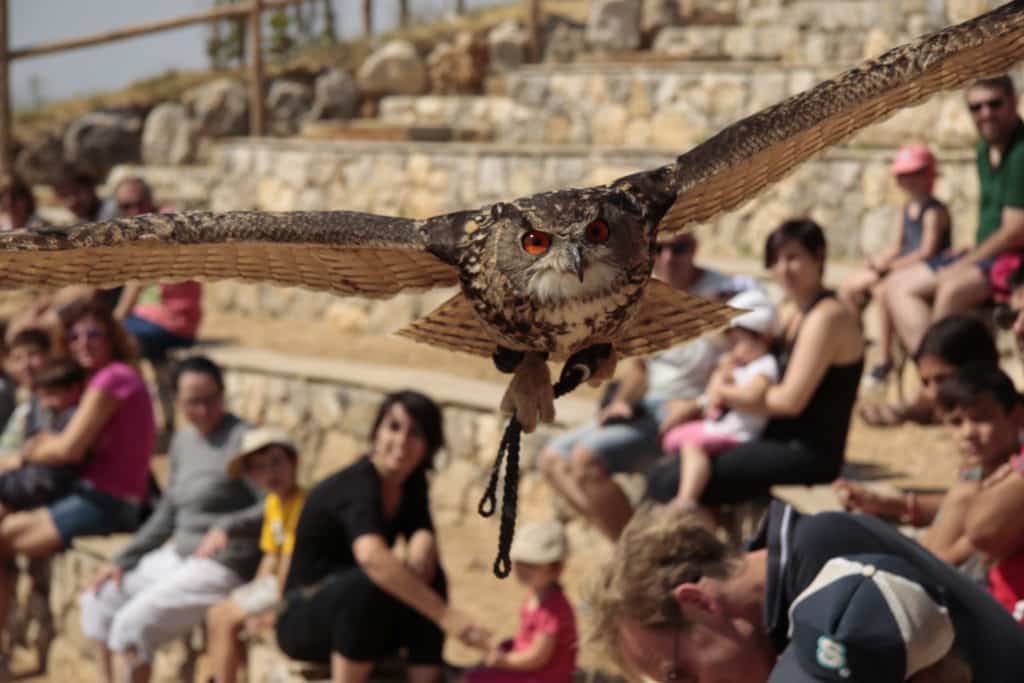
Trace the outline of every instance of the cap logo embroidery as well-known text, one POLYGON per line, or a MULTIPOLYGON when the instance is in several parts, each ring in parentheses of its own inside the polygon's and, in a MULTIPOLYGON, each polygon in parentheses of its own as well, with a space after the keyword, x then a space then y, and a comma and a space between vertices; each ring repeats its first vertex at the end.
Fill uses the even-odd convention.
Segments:
POLYGON ((817 643, 816 659, 818 664, 824 668, 838 672, 841 677, 849 677, 850 672, 847 666, 846 650, 844 645, 826 636, 819 636, 817 643))

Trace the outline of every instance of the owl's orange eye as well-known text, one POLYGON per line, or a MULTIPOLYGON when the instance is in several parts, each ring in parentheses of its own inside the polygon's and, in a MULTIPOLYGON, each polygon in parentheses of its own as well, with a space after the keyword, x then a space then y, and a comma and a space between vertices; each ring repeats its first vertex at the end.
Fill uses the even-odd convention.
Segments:
POLYGON ((547 251, 551 245, 552 241, 552 237, 549 233, 533 230, 524 234, 521 241, 523 247, 526 252, 532 255, 540 255, 547 251))
POLYGON ((601 220, 595 220, 588 225, 585 230, 586 237, 590 242, 597 243, 602 243, 608 241, 610 234, 610 230, 607 224, 601 220))

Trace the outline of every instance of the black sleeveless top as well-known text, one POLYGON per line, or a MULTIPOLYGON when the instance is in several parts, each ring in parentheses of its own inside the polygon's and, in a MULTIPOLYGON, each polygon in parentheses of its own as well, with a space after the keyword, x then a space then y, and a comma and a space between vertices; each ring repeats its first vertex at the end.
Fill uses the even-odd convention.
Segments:
MULTIPOLYGON (((843 459, 850 422, 864 364, 862 357, 853 363, 829 366, 815 391, 802 412, 797 416, 771 419, 765 429, 764 438, 780 441, 796 442, 807 447, 818 456, 839 462, 843 459)), ((777 354, 784 378, 796 340, 800 333, 799 329, 792 342, 787 340, 777 354)), ((823 290, 804 311, 804 317, 824 298, 835 298, 835 293, 829 290, 823 290)))
MULTIPOLYGON (((902 222, 902 247, 898 256, 905 255, 919 248, 923 238, 923 217, 931 209, 945 209, 944 203, 931 196, 922 207, 919 213, 916 217, 911 216, 909 205, 904 206, 902 222)), ((951 231, 948 226, 941 237, 937 253, 947 250, 951 245, 951 231)))

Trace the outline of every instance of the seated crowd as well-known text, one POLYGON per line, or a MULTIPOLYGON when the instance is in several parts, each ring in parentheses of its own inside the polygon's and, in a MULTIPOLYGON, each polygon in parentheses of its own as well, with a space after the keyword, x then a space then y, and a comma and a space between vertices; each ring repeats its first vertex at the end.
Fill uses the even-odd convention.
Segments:
MULTIPOLYGON (((988 301, 1003 305, 997 318, 1024 345, 1024 136, 1012 81, 1003 77, 976 83, 965 96, 979 133, 978 167, 982 190, 975 247, 954 251, 950 213, 933 193, 938 163, 925 145, 900 149, 890 169, 907 196, 892 244, 834 290, 826 286, 827 243, 824 229, 806 217, 784 221, 766 237, 763 264, 783 297, 778 306, 759 280, 698 267, 696 237, 687 233, 659 240, 654 275, 678 290, 726 301, 742 311, 723 332, 623 364, 591 421, 552 439, 538 453, 537 466, 560 501, 616 545, 587 599, 596 638, 625 670, 661 681, 1021 681, 1024 669, 1024 400, 1000 365, 988 301), (912 402, 862 407, 864 421, 886 427, 909 419, 946 428, 960 458, 956 481, 947 492, 892 492, 842 477, 847 441, 859 389, 892 373, 897 341, 909 350, 921 382, 912 402), (767 499, 779 484, 828 485, 847 511, 804 515, 777 501, 769 503, 760 531, 739 551, 717 535, 721 506, 767 499), (868 346, 860 316, 869 300, 879 311, 878 361, 863 378, 868 346), (616 475, 640 474, 645 490, 631 498, 616 475)), ((569 551, 562 522, 520 524, 510 549, 516 579, 526 589, 515 638, 497 642, 494 628, 452 603, 430 508, 430 476, 444 440, 442 410, 428 396, 409 390, 389 394, 378 407, 364 457, 317 482, 299 482, 300 450, 288 434, 270 425, 249 425, 225 404, 223 370, 205 356, 185 355, 164 379, 175 401, 164 409, 169 475, 161 492, 149 472, 159 432, 154 403, 138 366, 140 357, 164 368, 168 351, 193 345, 200 318, 200 285, 192 282, 55 293, 7 323, 0 403, 0 616, 7 614, 13 593, 12 557, 50 557, 81 536, 129 532, 133 535, 81 596, 81 622, 103 681, 148 681, 154 652, 162 645, 205 623, 211 681, 237 681, 251 634, 272 634, 280 650, 293 659, 329 664, 334 682, 362 683, 380 661, 401 654, 412 683, 436 682, 446 674, 470 682, 567 683, 573 679, 579 638, 574 608, 559 582, 569 551), (480 651, 479 666, 447 672, 441 650, 448 636, 480 651)), ((58 188, 68 210, 82 221, 158 210, 143 180, 130 177, 115 188, 116 207, 103 207, 88 179, 72 175, 58 188)), ((30 194, 13 181, 0 196, 11 227, 31 229, 39 223, 30 194)))

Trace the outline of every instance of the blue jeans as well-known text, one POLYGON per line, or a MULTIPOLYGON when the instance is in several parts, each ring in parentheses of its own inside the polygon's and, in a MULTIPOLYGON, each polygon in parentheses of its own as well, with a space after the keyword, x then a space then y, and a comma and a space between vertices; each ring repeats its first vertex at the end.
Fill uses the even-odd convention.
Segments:
POLYGON ((193 339, 184 338, 172 333, 160 326, 130 313, 124 321, 124 328, 136 338, 139 344, 141 356, 149 360, 160 359, 164 357, 169 350, 176 348, 183 348, 191 346, 195 343, 193 339))

